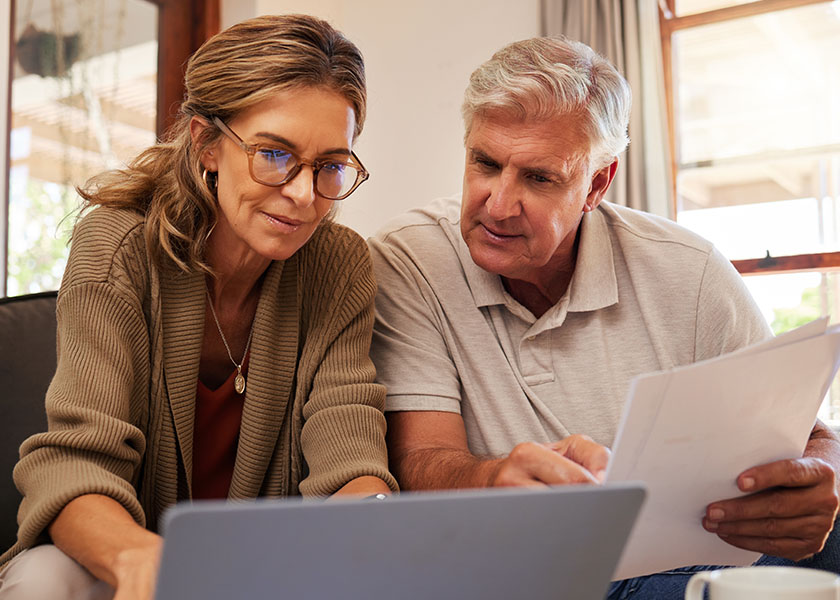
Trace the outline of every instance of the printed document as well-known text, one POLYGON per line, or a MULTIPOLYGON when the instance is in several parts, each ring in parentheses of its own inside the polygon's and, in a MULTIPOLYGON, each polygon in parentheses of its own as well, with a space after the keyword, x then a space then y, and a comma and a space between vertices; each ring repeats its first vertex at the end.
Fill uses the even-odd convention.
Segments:
POLYGON ((683 367, 638 377, 632 381, 606 478, 607 482, 643 481, 649 494, 613 579, 624 579, 688 565, 749 565, 760 555, 731 546, 703 528, 701 521, 708 503, 744 495, 736 486, 736 477, 747 468, 779 460, 801 457, 823 399, 840 365, 840 326, 827 327, 824 318, 777 337, 721 357, 683 367))

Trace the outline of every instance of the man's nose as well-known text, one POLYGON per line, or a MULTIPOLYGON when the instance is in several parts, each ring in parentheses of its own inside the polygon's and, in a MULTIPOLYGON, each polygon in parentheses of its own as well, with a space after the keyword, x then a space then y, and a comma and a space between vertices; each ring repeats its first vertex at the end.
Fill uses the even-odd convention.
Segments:
POLYGON ((502 171, 491 188, 490 195, 486 203, 486 208, 488 215, 493 219, 498 221, 517 216, 521 213, 520 190, 515 173, 510 173, 502 171))

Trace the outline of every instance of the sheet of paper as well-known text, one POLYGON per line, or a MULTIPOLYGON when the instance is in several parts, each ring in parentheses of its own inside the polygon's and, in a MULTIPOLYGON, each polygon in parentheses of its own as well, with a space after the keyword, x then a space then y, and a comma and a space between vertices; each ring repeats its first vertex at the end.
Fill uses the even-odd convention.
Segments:
MULTIPOLYGON (((748 353, 746 354, 754 353, 802 340, 822 334, 826 332, 828 324, 828 317, 822 317, 799 327, 763 341, 741 349, 731 354, 748 353)), ((711 360, 721 359, 720 357, 711 360)), ((836 324, 833 328, 837 328, 836 324)))
POLYGON ((648 497, 613 578, 619 579, 648 574, 680 566, 700 564, 747 565, 759 556, 733 547, 702 528, 701 519, 709 502, 742 495, 735 484, 736 476, 748 468, 777 460, 799 457, 803 451, 823 397, 840 363, 840 329, 834 327, 825 332, 825 322, 750 349, 669 371, 639 377, 633 382, 607 475, 608 482, 641 481, 648 487, 648 497))

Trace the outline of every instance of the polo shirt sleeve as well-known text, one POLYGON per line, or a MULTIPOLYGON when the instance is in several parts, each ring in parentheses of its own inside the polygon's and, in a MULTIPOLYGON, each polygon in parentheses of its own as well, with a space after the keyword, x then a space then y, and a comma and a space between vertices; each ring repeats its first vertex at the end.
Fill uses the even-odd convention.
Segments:
POLYGON ((741 276, 727 259, 717 249, 712 249, 707 259, 697 298, 695 341, 695 361, 700 361, 731 352, 773 336, 772 332, 755 301, 750 294, 741 276))
MULTIPOLYGON (((386 411, 439 411, 460 413, 461 384, 457 368, 449 350, 452 333, 447 326, 447 318, 432 286, 436 280, 433 272, 441 263, 429 258, 435 249, 445 250, 449 245, 443 240, 410 240, 403 229, 404 236, 391 235, 369 241, 378 287, 375 304, 376 313, 371 354, 377 370, 377 381, 387 387, 386 411)), ((427 230, 432 231, 437 226, 430 226, 427 230)))

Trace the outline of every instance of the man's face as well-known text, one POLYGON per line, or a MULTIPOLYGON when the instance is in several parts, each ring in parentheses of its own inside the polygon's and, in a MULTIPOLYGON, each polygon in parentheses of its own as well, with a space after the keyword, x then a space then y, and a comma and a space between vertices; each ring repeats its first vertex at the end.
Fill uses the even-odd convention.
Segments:
POLYGON ((551 281, 558 268, 569 268, 573 257, 576 232, 585 208, 591 211, 600 201, 611 177, 600 192, 602 170, 592 174, 589 162, 589 142, 579 129, 574 115, 563 115, 547 121, 526 121, 506 113, 494 112, 474 118, 466 144, 466 158, 461 215, 461 232, 475 263, 485 270, 509 278, 543 285, 551 281))

